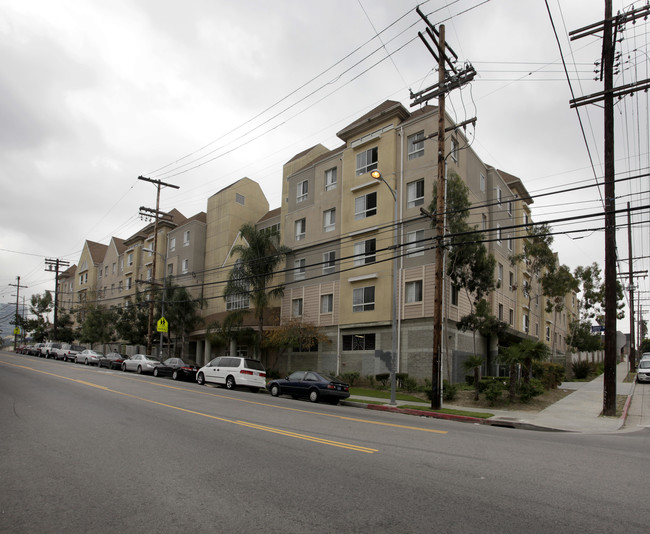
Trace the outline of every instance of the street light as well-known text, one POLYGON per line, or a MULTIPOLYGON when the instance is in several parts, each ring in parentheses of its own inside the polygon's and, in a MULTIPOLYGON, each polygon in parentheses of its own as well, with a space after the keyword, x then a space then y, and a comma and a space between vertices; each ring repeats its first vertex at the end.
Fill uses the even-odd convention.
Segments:
MULTIPOLYGON (((149 248, 142 248, 142 252, 147 252, 157 254, 164 260, 163 269, 163 282, 161 302, 161 317, 164 317, 165 307, 166 276, 167 268, 167 249, 164 257, 161 253, 149 248)), ((159 349, 161 362, 163 357, 163 333, 161 330, 160 334, 159 349)), ((155 276, 155 273, 152 274, 155 276)))
POLYGON ((390 405, 396 405, 396 366, 397 344, 397 309, 398 287, 398 256, 397 252, 399 247, 398 238, 398 204, 397 193, 384 179, 380 171, 375 170, 371 172, 371 177, 384 183, 390 191, 394 199, 394 237, 393 250, 394 254, 393 263, 393 282, 392 317, 392 340, 391 363, 391 370, 390 374, 391 380, 391 390, 390 405))

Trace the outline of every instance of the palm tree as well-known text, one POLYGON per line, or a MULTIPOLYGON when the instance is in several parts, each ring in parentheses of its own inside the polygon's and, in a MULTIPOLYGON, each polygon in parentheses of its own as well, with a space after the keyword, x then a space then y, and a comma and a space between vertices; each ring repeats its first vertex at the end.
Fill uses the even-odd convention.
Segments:
POLYGON ((510 402, 514 402, 516 393, 517 379, 517 366, 522 363, 523 358, 520 345, 516 344, 508 347, 501 347, 499 353, 499 361, 509 367, 509 398, 510 402))
POLYGON ((473 355, 463 362, 463 366, 467 372, 473 371, 474 375, 474 391, 475 393, 474 398, 475 402, 479 400, 479 393, 480 373, 481 367, 484 361, 483 357, 477 355, 473 355))
POLYGON ((546 359, 550 353, 549 347, 543 341, 526 340, 522 340, 519 344, 522 357, 523 357, 524 377, 524 382, 529 383, 532 372, 532 365, 533 361, 542 361, 546 359))
POLYGON ((228 281, 224 290, 224 297, 247 294, 254 308, 254 314, 258 325, 257 348, 259 354, 261 346, 265 312, 273 299, 283 295, 284 286, 280 284, 271 286, 277 268, 291 251, 288 247, 277 244, 278 235, 261 230, 250 224, 244 224, 240 229, 240 234, 246 244, 240 244, 233 247, 231 254, 239 257, 236 265, 230 273, 228 281))

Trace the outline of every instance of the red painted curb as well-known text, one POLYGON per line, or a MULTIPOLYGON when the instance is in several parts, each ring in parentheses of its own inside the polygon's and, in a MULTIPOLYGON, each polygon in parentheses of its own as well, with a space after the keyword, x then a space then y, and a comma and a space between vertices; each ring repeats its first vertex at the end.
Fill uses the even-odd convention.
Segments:
POLYGON ((486 419, 476 418, 476 417, 448 414, 412 409, 407 409, 394 407, 383 405, 368 404, 366 408, 373 410, 391 412, 411 415, 435 418, 470 423, 485 424, 486 419))
POLYGON ((632 388, 632 392, 629 394, 625 404, 621 418, 623 421, 623 423, 625 423, 627 418, 627 415, 632 399, 636 385, 636 381, 635 381, 632 388))

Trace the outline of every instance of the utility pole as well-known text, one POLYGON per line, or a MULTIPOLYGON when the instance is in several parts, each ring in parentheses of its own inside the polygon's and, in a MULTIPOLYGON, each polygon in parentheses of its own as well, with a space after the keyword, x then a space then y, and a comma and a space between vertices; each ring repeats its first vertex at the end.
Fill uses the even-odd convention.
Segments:
POLYGON ((19 318, 19 309, 20 289, 21 287, 26 289, 29 286, 22 286, 20 283, 20 276, 17 276, 17 284, 8 284, 9 286, 16 287, 17 291, 16 298, 15 321, 14 328, 14 353, 17 349, 17 345, 18 335, 17 330, 19 323, 18 316, 19 318))
POLYGON ((59 280, 59 267, 69 267, 69 262, 64 260, 56 259, 45 259, 46 267, 45 272, 55 272, 54 314, 53 321, 53 339, 58 340, 58 335, 57 331, 58 327, 58 313, 59 303, 58 294, 59 288, 58 284, 59 280))
POLYGON ((435 45, 431 47, 422 33, 418 32, 419 37, 432 55, 438 62, 439 79, 437 84, 415 94, 411 93, 412 107, 437 97, 438 101, 438 123, 437 190, 437 201, 435 218, 435 238, 436 242, 434 272, 435 283, 434 292, 433 331, 432 386, 431 407, 435 409, 440 408, 442 403, 442 328, 444 265, 445 195, 446 152, 445 147, 445 94, 471 81, 476 73, 471 64, 459 72, 452 61, 447 55, 447 50, 457 61, 458 57, 452 49, 447 47, 445 39, 445 26, 440 24, 437 31, 417 6, 416 11, 427 24, 426 33, 435 45), (446 71, 446 64, 453 73, 450 77, 446 71))
POLYGON ((630 323, 630 332, 629 337, 630 341, 629 354, 629 372, 634 372, 636 369, 635 338, 634 321, 635 323, 634 310, 634 289, 632 253, 632 242, 631 221, 630 204, 628 201, 627 206, 628 210, 627 214, 628 224, 628 255, 629 295, 630 323))
POLYGON ((602 57, 600 77, 604 84, 604 91, 571 100, 570 108, 603 101, 604 112, 605 200, 605 344, 603 407, 603 416, 616 416, 616 306, 617 302, 616 287, 616 234, 615 189, 614 132, 614 97, 619 97, 650 87, 650 79, 644 80, 617 88, 613 86, 616 34, 624 23, 648 16, 650 12, 650 4, 623 14, 618 13, 614 21, 612 15, 612 0, 605 0, 605 17, 602 21, 569 33, 571 41, 601 32, 603 36, 602 57))
MULTIPOLYGON (((156 277, 158 225, 159 216, 161 212, 159 211, 160 203, 160 195, 161 187, 171 187, 177 189, 181 188, 179 186, 170 184, 157 180, 140 176, 137 179, 153 183, 157 189, 154 227, 154 234, 152 272, 152 283, 156 277)), ((148 329, 147 340, 147 354, 150 355, 152 350, 153 313, 154 312, 153 283, 149 295, 149 306, 148 329)), ((140 207, 141 215, 143 211, 148 212, 147 214, 149 217, 152 210, 140 207)))

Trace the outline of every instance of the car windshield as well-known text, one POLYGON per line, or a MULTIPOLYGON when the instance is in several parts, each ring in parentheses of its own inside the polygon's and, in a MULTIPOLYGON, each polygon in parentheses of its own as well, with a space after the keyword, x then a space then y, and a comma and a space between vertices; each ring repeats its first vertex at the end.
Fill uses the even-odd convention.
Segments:
POLYGON ((641 369, 650 369, 650 360, 645 360, 647 361, 641 361, 639 364, 638 368, 641 369))

